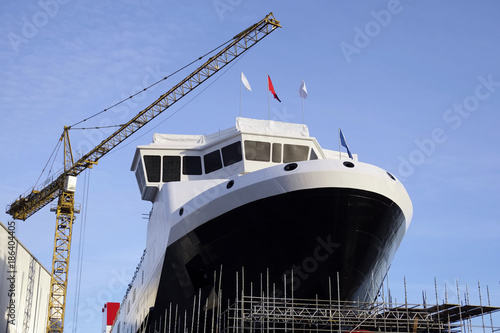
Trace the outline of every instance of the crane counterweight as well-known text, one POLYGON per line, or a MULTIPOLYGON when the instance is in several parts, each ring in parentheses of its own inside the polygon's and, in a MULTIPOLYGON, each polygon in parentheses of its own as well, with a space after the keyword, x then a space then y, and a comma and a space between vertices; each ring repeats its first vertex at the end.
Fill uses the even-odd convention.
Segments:
POLYGON ((64 191, 66 192, 70 192, 74 193, 76 190, 77 177, 75 176, 67 176, 65 180, 64 187, 64 191))

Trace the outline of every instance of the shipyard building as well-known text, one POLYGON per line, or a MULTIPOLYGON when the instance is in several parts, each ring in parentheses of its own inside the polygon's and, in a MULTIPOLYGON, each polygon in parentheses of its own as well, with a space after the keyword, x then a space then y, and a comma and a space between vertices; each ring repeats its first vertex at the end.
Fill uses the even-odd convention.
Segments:
POLYGON ((2 314, 0 317, 0 331, 9 333, 20 332, 44 332, 46 328, 47 315, 49 299, 50 273, 28 250, 24 245, 19 242, 15 236, 15 231, 16 225, 12 222, 8 222, 6 226, 0 221, 0 307, 2 314))

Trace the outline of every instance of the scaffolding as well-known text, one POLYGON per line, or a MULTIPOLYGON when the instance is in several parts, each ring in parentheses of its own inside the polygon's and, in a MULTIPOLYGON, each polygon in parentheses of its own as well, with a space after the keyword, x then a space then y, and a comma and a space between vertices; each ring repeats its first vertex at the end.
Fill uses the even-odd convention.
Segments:
POLYGON ((292 287, 282 295, 278 292, 275 284, 264 283, 262 275, 260 285, 256 287, 251 283, 245 288, 243 274, 236 274, 236 296, 234 300, 223 299, 222 269, 219 274, 214 273, 213 288, 205 296, 200 289, 193 299, 192 307, 184 308, 170 304, 160 317, 147 319, 136 331, 142 333, 286 333, 347 332, 365 333, 370 332, 411 332, 442 333, 500 332, 500 327, 494 326, 492 314, 499 311, 500 307, 491 306, 488 292, 488 305, 482 305, 480 285, 478 283, 479 297, 479 305, 469 304, 468 288, 464 302, 459 299, 457 304, 449 303, 446 290, 446 300, 439 305, 436 288, 436 304, 429 305, 423 292, 423 304, 412 304, 407 302, 406 280, 405 284, 405 303, 392 302, 390 294, 385 301, 382 288, 376 300, 369 302, 338 300, 331 294, 339 296, 339 290, 332 294, 331 281, 329 277, 330 292, 329 299, 295 299, 292 287))
POLYGON ((374 332, 469 332, 474 329, 479 329, 495 331, 500 329, 486 324, 479 326, 472 325, 470 319, 500 310, 499 307, 452 304, 444 304, 427 307, 416 304, 391 304, 384 302, 367 302, 335 301, 312 299, 293 299, 266 297, 244 296, 222 313, 220 333, 255 332, 374 332))

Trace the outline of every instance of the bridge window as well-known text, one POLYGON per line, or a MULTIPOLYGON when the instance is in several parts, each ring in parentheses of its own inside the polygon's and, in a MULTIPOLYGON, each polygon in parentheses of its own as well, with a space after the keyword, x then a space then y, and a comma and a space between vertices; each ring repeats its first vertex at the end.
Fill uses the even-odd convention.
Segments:
POLYGON ((241 143, 240 141, 239 141, 224 147, 221 149, 224 166, 228 166, 238 162, 242 160, 241 143))
POLYGON ((310 158, 308 159, 313 160, 317 160, 318 158, 317 154, 315 153, 314 149, 311 149, 310 158))
POLYGON ((284 144, 284 153, 283 162, 285 163, 301 161, 307 160, 309 151, 309 147, 308 146, 298 145, 284 144))
POLYGON ((145 165, 148 182, 160 182, 161 158, 160 156, 145 155, 144 158, 144 163, 145 165))
POLYGON ((246 139, 244 143, 245 147, 245 159, 249 160, 269 162, 270 160, 270 152, 271 146, 269 142, 254 141, 247 140, 246 139))
POLYGON ((185 175, 201 175, 202 173, 201 158, 200 156, 183 156, 183 169, 182 173, 185 175))
POLYGON ((205 155, 204 156, 205 173, 207 174, 222 168, 222 163, 219 149, 205 155))
POLYGON ((144 172, 143 168, 142 161, 139 160, 139 162, 135 173, 136 179, 138 183, 140 189, 142 192, 142 190, 145 186, 145 181, 144 172))
POLYGON ((273 143, 272 148, 272 162, 277 163, 281 163, 282 148, 282 144, 278 143, 273 143))
POLYGON ((163 156, 163 176, 162 178, 163 182, 178 181, 180 181, 180 156, 163 156))

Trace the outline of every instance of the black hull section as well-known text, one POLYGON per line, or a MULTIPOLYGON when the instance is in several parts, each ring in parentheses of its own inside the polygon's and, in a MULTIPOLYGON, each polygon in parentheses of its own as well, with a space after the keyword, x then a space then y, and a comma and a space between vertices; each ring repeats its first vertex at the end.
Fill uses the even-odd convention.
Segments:
POLYGON ((330 299, 329 276, 333 290, 331 297, 337 299, 337 272, 340 279, 340 299, 368 301, 374 298, 392 258, 405 232, 405 217, 400 208, 388 198, 375 193, 354 189, 321 188, 297 191, 256 201, 228 212, 200 226, 171 245, 167 249, 157 296, 151 319, 163 316, 170 303, 186 308, 192 306, 193 297, 201 288, 204 296, 208 296, 214 285, 214 272, 223 268, 222 286, 224 303, 235 298, 236 282, 235 274, 244 268, 245 290, 249 292, 251 281, 255 289, 259 289, 261 279, 266 280, 268 271, 270 285, 276 284, 276 297, 282 296, 285 288, 284 279, 285 275, 287 297, 291 296, 292 288, 295 298, 311 298, 330 299), (293 270, 293 287, 291 280, 293 270))

